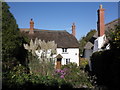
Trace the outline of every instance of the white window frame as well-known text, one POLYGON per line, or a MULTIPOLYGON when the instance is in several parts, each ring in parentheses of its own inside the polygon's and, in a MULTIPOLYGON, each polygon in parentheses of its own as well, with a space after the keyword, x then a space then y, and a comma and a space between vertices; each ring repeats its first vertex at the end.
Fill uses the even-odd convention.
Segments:
POLYGON ((70 58, 66 58, 65 60, 66 64, 69 64, 70 62, 70 58))
POLYGON ((68 54, 68 48, 62 48, 62 54, 68 54))

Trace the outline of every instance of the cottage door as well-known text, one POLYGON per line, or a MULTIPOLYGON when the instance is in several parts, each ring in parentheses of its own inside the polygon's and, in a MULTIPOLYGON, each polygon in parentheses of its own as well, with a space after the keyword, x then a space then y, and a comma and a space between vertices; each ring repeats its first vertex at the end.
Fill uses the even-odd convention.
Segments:
POLYGON ((61 67, 61 59, 63 58, 57 58, 57 62, 56 69, 60 69, 61 67))

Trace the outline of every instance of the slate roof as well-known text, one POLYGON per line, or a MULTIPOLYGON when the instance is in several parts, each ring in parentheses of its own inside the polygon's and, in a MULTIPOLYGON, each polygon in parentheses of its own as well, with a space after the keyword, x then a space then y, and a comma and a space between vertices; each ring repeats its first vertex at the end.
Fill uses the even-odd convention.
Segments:
POLYGON ((91 42, 87 42, 87 43, 84 48, 85 49, 92 49, 93 48, 93 44, 91 42))
POLYGON ((21 33, 26 36, 28 36, 29 39, 33 39, 34 40, 36 38, 43 40, 47 41, 45 42, 50 41, 55 41, 55 43, 56 43, 58 48, 78 48, 79 46, 77 39, 71 34, 70 35, 67 31, 63 30, 56 30, 58 31, 52 30, 46 30, 38 29, 34 29, 34 34, 29 34, 29 32, 30 30, 26 28, 24 29, 20 29, 21 33))

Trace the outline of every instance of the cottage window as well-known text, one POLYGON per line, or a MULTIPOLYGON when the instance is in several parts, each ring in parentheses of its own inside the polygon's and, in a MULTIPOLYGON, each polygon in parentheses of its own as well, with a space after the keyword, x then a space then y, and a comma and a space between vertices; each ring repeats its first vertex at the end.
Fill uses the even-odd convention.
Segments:
POLYGON ((66 59, 66 64, 69 64, 70 63, 70 59, 66 59))
POLYGON ((67 52, 67 48, 62 48, 62 52, 67 52))

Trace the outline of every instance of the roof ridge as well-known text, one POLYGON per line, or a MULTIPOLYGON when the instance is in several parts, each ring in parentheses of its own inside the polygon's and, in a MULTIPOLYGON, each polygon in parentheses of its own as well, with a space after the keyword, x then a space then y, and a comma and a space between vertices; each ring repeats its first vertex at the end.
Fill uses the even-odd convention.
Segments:
MULTIPOLYGON (((55 32, 57 31, 64 32, 62 31, 67 32, 66 30, 52 30, 40 29, 34 28, 34 31, 55 31, 55 32)), ((30 29, 28 28, 20 28, 18 29, 23 30, 24 29, 25 31, 25 29, 28 30, 30 29)))
POLYGON ((120 19, 120 18, 116 18, 118 19, 113 20, 110 22, 105 24, 105 26, 112 23, 116 21, 119 21, 120 19))

